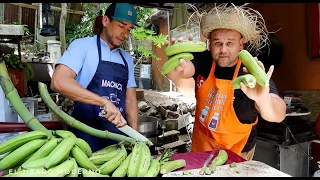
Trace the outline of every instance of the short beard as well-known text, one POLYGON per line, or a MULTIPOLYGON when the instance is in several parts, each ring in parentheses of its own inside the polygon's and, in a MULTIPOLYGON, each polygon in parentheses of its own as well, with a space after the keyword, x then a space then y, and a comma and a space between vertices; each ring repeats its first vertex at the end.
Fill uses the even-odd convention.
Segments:
POLYGON ((230 62, 226 65, 225 66, 221 66, 218 62, 217 60, 216 63, 221 67, 232 67, 237 64, 234 62, 239 62, 238 61, 238 58, 234 59, 236 60, 230 62), (233 64, 234 63, 235 63, 235 64, 231 66, 231 64, 233 64))
POLYGON ((116 48, 119 47, 119 46, 115 44, 112 40, 112 38, 108 32, 107 28, 106 30, 105 28, 105 33, 107 40, 110 44, 116 48))

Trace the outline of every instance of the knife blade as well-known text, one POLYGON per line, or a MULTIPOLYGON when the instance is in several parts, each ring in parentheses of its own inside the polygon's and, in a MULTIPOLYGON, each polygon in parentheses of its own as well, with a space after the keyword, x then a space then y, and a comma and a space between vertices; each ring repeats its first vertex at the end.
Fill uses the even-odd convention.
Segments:
MULTIPOLYGON (((118 128, 121 132, 122 132, 130 137, 138 140, 144 142, 148 142, 150 146, 154 144, 147 138, 140 133, 130 127, 131 126, 126 125, 118 128)), ((104 115, 107 113, 103 110, 100 112, 104 115)))
POLYGON ((151 145, 153 145, 153 143, 147 138, 135 130, 130 127, 131 126, 126 125, 124 126, 118 128, 118 129, 130 137, 135 138, 133 139, 137 139, 143 142, 147 142, 151 145))
POLYGON ((208 157, 205 161, 203 165, 203 167, 207 167, 208 164, 213 157, 215 155, 211 152, 208 157))

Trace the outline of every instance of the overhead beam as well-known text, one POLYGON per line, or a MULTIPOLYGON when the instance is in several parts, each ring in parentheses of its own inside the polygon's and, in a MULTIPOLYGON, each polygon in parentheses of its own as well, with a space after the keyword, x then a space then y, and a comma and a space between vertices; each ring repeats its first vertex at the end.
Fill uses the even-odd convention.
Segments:
POLYGON ((163 6, 163 4, 161 5, 153 5, 156 3, 133 3, 131 4, 147 8, 155 8, 163 10, 171 10, 174 8, 171 6, 163 6))
MULTIPOLYGON (((8 3, 10 4, 22 7, 33 9, 38 9, 39 7, 39 5, 35 4, 32 5, 23 3, 8 3)), ((69 9, 67 9, 67 12, 73 14, 84 15, 84 11, 80 11, 69 9)), ((61 11, 62 9, 62 8, 54 6, 51 5, 51 9, 57 11, 61 11)))
MULTIPOLYGON (((166 6, 162 5, 165 3, 161 3, 161 6, 160 4, 156 5, 155 4, 157 3, 133 3, 131 4, 147 8, 156 8, 160 10, 172 10, 175 8, 172 6, 166 6)), ((186 9, 188 10, 188 12, 192 13, 195 11, 191 8, 186 9)))

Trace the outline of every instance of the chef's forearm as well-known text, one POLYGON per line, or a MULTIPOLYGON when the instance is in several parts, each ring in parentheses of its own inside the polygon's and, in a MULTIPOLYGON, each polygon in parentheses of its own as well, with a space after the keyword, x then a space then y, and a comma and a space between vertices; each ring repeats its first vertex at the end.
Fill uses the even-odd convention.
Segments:
POLYGON ((284 101, 278 96, 274 94, 269 94, 269 96, 265 96, 267 97, 261 99, 259 102, 255 102, 256 107, 260 113, 262 118, 270 122, 280 122, 284 120, 285 119, 286 111, 286 105, 284 101))
POLYGON ((136 130, 138 130, 138 113, 136 111, 132 110, 127 110, 127 115, 126 113, 127 117, 127 121, 130 126, 131 127, 136 130))
POLYGON ((128 124, 133 128, 133 129, 138 130, 138 121, 139 117, 138 110, 138 103, 136 97, 136 89, 134 88, 130 88, 127 90, 126 103, 126 116, 128 124))

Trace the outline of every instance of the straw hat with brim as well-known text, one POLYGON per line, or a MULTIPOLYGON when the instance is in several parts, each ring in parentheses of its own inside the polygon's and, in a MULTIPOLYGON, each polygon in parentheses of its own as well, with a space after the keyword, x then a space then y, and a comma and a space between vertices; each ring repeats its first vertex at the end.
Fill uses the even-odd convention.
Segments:
POLYGON ((248 7, 240 6, 241 7, 234 6, 236 5, 227 6, 227 4, 222 4, 214 7, 208 12, 204 12, 201 19, 200 26, 202 34, 207 38, 210 39, 210 35, 213 30, 218 29, 231 29, 240 32, 248 46, 247 49, 253 50, 257 51, 269 43, 268 36, 268 32, 264 22, 263 18, 259 12, 248 7))

